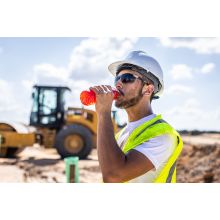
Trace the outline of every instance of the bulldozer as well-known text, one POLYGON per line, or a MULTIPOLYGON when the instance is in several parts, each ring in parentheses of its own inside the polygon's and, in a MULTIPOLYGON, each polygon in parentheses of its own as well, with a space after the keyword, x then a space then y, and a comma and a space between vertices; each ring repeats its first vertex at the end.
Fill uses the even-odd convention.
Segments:
MULTIPOLYGON (((46 148, 55 148, 61 157, 62 158, 73 156, 78 156, 81 160, 88 156, 92 149, 96 147, 97 133, 97 116, 95 111, 83 108, 70 107, 66 108, 66 94, 71 92, 70 88, 61 86, 49 86, 35 85, 33 88, 32 97, 33 103, 31 112, 29 126, 22 123, 16 123, 0 122, 0 157, 14 157, 26 147, 36 144, 42 145, 46 148)), ((118 129, 118 127, 115 121, 116 112, 112 110, 112 121, 115 133, 118 129)))

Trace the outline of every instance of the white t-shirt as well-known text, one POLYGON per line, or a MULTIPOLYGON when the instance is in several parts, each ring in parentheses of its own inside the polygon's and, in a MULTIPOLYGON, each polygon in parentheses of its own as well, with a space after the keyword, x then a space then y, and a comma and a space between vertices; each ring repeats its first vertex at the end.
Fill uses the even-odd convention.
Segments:
MULTIPOLYGON (((177 139, 168 134, 158 136, 147 141, 140 145, 135 147, 134 149, 138 151, 144 155, 151 161, 154 166, 154 168, 143 175, 129 181, 130 182, 152 182, 155 178, 160 172, 168 159, 172 153, 174 149, 173 149, 176 143, 177 143, 177 139)), ((136 128, 140 125, 152 119, 157 116, 154 114, 152 114, 148 116, 141 119, 137 121, 131 122, 128 123, 124 130, 120 135, 117 142, 120 148, 123 148, 124 144, 125 144, 127 139, 135 128, 136 128)))

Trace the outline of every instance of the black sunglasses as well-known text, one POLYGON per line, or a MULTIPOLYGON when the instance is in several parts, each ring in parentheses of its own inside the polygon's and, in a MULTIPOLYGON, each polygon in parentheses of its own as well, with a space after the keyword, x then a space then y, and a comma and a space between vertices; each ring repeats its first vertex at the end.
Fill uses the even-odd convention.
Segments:
POLYGON ((133 83, 136 79, 140 79, 142 82, 143 80, 142 78, 137 76, 130 73, 126 73, 115 77, 115 81, 114 82, 116 86, 116 84, 120 79, 121 81, 121 82, 126 84, 127 83, 133 83))

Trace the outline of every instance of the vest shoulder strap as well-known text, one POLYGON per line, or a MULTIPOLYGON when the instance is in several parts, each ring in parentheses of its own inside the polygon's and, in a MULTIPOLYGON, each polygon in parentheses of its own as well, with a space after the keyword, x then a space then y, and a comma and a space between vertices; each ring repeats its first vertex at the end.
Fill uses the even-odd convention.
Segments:
MULTIPOLYGON (((156 117, 146 122, 135 129, 135 132, 139 132, 140 130, 140 133, 143 129, 143 128, 147 129, 146 128, 160 119, 162 119, 161 115, 157 115, 156 117)), ((123 128, 118 132, 117 132, 115 136, 116 140, 118 140, 119 136, 122 134, 125 129, 125 127, 123 128)), ((132 136, 134 131, 133 131, 131 135, 129 136, 132 136)))
POLYGON ((139 145, 145 142, 154 137, 166 134, 177 135, 179 134, 165 121, 161 118, 161 115, 159 115, 157 116, 151 120, 145 123, 144 123, 135 129, 134 130, 129 137, 126 142, 123 148, 123 152, 125 153, 139 145))

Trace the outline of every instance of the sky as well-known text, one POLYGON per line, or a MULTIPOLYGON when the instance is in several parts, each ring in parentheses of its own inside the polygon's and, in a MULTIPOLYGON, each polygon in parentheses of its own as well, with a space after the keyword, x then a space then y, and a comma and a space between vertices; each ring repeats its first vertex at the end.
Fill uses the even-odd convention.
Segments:
MULTIPOLYGON (((107 68, 110 63, 123 59, 132 50, 143 50, 156 59, 160 64, 162 68, 164 76, 164 92, 160 99, 152 101, 152 104, 154 113, 159 114, 174 127, 179 130, 185 129, 190 130, 196 129, 201 130, 215 130, 220 131, 220 103, 218 98, 220 82, 220 38, 183 38, 179 37, 171 38, 105 38, 53 37, 41 38, 37 37, 25 38, 19 37, 6 38, 0 37, 0 120, 22 122, 28 124, 32 103, 31 96, 32 86, 36 84, 47 85, 62 85, 70 87, 72 91, 68 106, 77 107, 82 107, 79 97, 81 91, 87 89, 91 86, 103 84, 108 84, 113 86, 114 79, 107 68)), ((118 113, 122 122, 126 122, 127 118, 124 110, 119 110, 118 113)))

